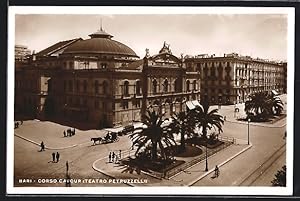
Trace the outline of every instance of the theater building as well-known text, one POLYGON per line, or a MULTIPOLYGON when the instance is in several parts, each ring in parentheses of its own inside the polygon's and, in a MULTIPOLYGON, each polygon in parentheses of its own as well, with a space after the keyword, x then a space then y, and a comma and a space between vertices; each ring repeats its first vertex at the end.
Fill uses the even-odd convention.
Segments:
POLYGON ((114 40, 112 35, 108 34, 102 28, 96 32, 89 35, 90 39, 85 40, 78 38, 59 42, 47 48, 32 56, 30 62, 15 69, 15 115, 23 114, 37 118, 61 121, 84 122, 92 128, 112 127, 131 124, 132 122, 141 120, 141 116, 151 104, 155 109, 169 117, 172 113, 186 110, 186 105, 196 104, 200 97, 200 72, 191 71, 187 72, 183 57, 179 58, 173 55, 169 46, 165 42, 159 53, 150 56, 147 49, 144 58, 140 59, 132 49, 124 44, 114 40))
POLYGON ((271 91, 276 94, 286 93, 286 73, 287 63, 270 61, 257 58, 252 58, 249 56, 242 56, 235 53, 230 54, 224 54, 224 56, 220 57, 205 54, 194 56, 187 56, 185 59, 187 73, 192 72, 198 72, 201 80, 201 97, 208 100, 212 104, 233 104, 245 102, 249 94, 260 91, 271 91))

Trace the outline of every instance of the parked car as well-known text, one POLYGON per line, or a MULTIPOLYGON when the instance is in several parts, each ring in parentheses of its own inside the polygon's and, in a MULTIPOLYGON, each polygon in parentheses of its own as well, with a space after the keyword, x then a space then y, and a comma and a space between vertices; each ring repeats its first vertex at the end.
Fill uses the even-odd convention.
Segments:
POLYGON ((122 130, 123 135, 126 135, 133 132, 134 130, 134 126, 132 125, 128 125, 124 127, 123 132, 122 130))

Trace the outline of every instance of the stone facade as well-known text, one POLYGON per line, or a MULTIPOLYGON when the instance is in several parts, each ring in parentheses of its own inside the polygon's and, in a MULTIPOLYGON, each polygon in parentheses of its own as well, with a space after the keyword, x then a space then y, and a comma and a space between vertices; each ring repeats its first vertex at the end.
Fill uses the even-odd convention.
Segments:
POLYGON ((187 66, 187 72, 198 72, 201 76, 201 88, 202 90, 201 95, 203 99, 207 99, 212 104, 233 104, 245 102, 249 94, 260 91, 270 91, 274 90, 278 93, 286 93, 286 69, 287 63, 282 63, 264 60, 257 58, 252 58, 248 56, 242 56, 234 53, 232 54, 226 54, 222 57, 217 57, 214 55, 200 55, 193 57, 188 57, 184 60, 187 66))
POLYGON ((127 46, 119 42, 111 40, 112 36, 101 29, 90 35, 91 39, 84 40, 80 38, 60 42, 43 50, 35 55, 31 55, 31 60, 24 65, 16 67, 15 76, 15 113, 16 117, 20 114, 37 118, 59 121, 79 122, 87 124, 89 128, 97 128, 123 126, 130 124, 136 121, 141 121, 143 115, 150 106, 169 117, 175 112, 186 110, 188 105, 194 104, 201 100, 207 99, 212 104, 232 104, 244 102, 250 93, 263 90, 274 90, 279 93, 286 93, 286 64, 278 63, 231 54, 220 57, 201 55, 192 57, 188 56, 179 58, 173 55, 168 44, 164 43, 157 55, 149 55, 147 48, 145 56, 142 60, 127 46))

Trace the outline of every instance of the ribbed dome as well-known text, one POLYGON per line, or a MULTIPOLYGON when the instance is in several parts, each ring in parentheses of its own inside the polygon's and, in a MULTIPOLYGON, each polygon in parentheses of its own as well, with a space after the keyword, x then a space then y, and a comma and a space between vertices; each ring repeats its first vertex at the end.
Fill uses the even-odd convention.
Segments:
POLYGON ((94 33, 89 35, 92 38, 85 40, 79 41, 71 45, 64 50, 63 54, 107 54, 120 55, 138 57, 136 54, 132 49, 125 45, 117 41, 110 39, 113 37, 109 34, 108 34, 101 29, 94 33))

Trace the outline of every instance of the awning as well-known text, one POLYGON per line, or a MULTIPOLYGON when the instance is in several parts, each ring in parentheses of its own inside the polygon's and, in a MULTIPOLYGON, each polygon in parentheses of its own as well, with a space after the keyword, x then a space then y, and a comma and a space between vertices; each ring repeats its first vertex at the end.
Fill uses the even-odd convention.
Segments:
POLYGON ((272 93, 276 96, 280 94, 274 90, 272 90, 272 93))
POLYGON ((195 106, 201 106, 198 100, 194 100, 193 102, 192 100, 192 104, 195 106))
POLYGON ((193 101, 187 101, 186 103, 186 107, 187 106, 189 110, 191 110, 195 109, 195 105, 191 102, 193 101))
POLYGON ((192 110, 196 108, 196 106, 200 106, 201 108, 201 105, 198 100, 195 100, 191 101, 187 101, 186 104, 188 108, 188 109, 192 110))

